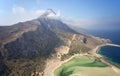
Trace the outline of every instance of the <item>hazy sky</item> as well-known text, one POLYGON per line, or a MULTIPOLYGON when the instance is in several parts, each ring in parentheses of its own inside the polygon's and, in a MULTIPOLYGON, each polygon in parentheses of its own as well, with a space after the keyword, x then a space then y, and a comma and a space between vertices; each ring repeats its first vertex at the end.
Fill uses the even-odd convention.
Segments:
POLYGON ((22 21, 30 20, 36 18, 47 9, 50 8, 60 13, 61 13, 61 18, 64 18, 68 20, 73 20, 73 23, 77 25, 77 26, 79 25, 83 27, 92 28, 90 27, 94 28, 98 27, 102 28, 104 25, 104 28, 108 28, 109 26, 109 29, 115 28, 119 28, 120 22, 120 0, 0 0, 0 25, 9 25, 22 21))

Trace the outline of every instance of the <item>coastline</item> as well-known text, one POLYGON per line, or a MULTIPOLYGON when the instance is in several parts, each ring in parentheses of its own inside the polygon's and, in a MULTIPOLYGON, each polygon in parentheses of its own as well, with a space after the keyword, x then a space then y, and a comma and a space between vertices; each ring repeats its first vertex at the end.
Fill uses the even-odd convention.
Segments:
POLYGON ((92 52, 89 53, 92 53, 90 54, 100 59, 101 61, 102 62, 110 66, 116 73, 120 74, 120 68, 113 64, 109 61, 106 59, 105 58, 105 57, 98 53, 99 49, 103 46, 113 46, 120 47, 120 45, 113 44, 108 43, 104 44, 96 46, 97 47, 90 51, 92 52))
MULTIPOLYGON (((44 76, 54 76, 55 70, 61 66, 63 64, 67 62, 73 58, 77 56, 89 55, 87 54, 76 54, 67 59, 63 61, 61 61, 61 60, 56 58, 52 58, 47 60, 47 67, 44 71, 45 75, 44 73, 44 76)), ((95 47, 94 49, 90 50, 89 54, 90 52, 90 56, 91 55, 100 59, 102 63, 106 64, 110 67, 117 73, 120 75, 120 68, 119 68, 111 63, 106 59, 105 58, 105 57, 100 54, 98 54, 99 49, 103 46, 120 46, 120 45, 113 44, 107 43, 106 44, 102 44, 95 47)))
POLYGON ((106 42, 105 47, 106 45, 111 46, 120 47, 120 45, 117 44, 107 43, 106 42))

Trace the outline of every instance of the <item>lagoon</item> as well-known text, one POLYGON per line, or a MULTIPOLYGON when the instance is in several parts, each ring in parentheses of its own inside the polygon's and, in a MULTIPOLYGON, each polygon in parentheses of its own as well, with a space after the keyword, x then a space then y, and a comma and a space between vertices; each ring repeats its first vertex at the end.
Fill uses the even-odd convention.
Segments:
POLYGON ((111 61, 116 64, 119 65, 120 65, 120 47, 112 46, 105 46, 101 47, 98 51, 98 53, 104 56, 107 60, 111 61))

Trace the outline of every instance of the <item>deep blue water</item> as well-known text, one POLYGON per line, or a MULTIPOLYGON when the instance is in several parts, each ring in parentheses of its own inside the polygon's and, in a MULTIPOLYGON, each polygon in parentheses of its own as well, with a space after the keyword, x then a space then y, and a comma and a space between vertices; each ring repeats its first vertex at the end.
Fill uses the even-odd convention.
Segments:
MULTIPOLYGON (((93 35, 104 38, 110 39, 112 42, 112 43, 120 45, 120 30, 89 30, 88 32, 93 35)), ((104 46, 103 48, 102 46, 98 52, 99 53, 104 56, 106 56, 104 57, 111 61, 115 63, 120 64, 120 47, 110 46, 104 46)))
POLYGON ((111 43, 118 44, 120 45, 120 30, 88 30, 89 33, 96 36, 109 39, 113 42, 111 43))
POLYGON ((104 57, 111 61, 120 65, 120 47, 110 46, 104 46, 100 48, 98 52, 100 54, 104 56, 106 56, 104 57))

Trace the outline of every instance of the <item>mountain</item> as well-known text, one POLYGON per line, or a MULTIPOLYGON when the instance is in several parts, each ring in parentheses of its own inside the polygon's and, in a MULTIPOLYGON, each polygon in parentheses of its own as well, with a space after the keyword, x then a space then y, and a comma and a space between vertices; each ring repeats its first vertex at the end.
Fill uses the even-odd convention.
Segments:
POLYGON ((66 24, 59 18, 58 17, 54 11, 50 9, 48 9, 45 13, 38 18, 30 21, 22 22, 9 26, 0 26, 0 76, 42 76, 44 75, 43 71, 45 67, 46 63, 46 60, 52 56, 58 57, 58 58, 62 57, 62 55, 69 53, 73 53, 77 51, 78 51, 81 53, 85 53, 89 51, 97 45, 102 44, 108 42, 108 40, 104 39, 103 39, 89 35, 85 35, 85 34, 79 32, 79 33, 72 29, 66 24), (69 50, 65 50, 67 48, 69 48, 69 50), (61 51, 64 49, 65 51, 61 51))

